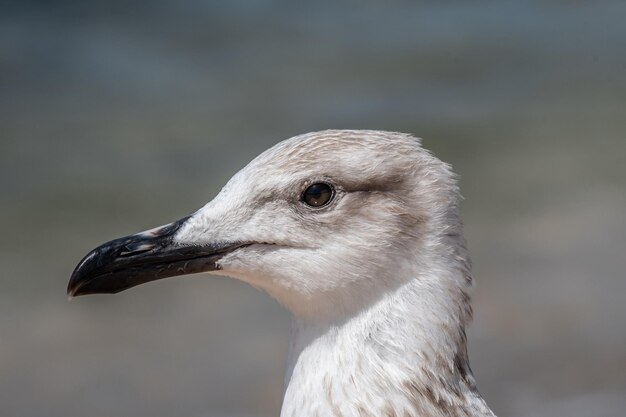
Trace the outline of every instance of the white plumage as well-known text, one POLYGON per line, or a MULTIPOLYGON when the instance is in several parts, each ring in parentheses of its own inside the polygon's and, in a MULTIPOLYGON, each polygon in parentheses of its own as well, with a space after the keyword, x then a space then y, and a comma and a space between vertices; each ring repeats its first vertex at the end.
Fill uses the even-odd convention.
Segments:
POLYGON ((266 151, 236 175, 218 196, 190 219, 175 238, 180 241, 201 243, 216 239, 270 242, 235 251, 220 260, 221 273, 241 279, 268 292, 293 313, 292 339, 282 417, 447 416, 493 415, 479 395, 467 360, 465 327, 471 317, 469 298, 472 282, 457 204, 460 195, 449 167, 421 148, 418 140, 406 134, 373 131, 325 131, 292 138, 266 151), (329 206, 316 211, 297 206, 303 187, 317 181, 327 181, 336 188, 336 196, 329 206))
POLYGON ((375 131, 328 130, 300 136, 284 141, 263 153, 233 177, 213 200, 188 218, 149 233, 116 240, 93 251, 88 262, 81 263, 70 283, 70 293, 116 292, 145 281, 192 272, 207 271, 240 279, 267 292, 292 312, 293 318, 290 352, 281 417, 431 417, 494 416, 478 393, 468 362, 465 329, 471 318, 470 296, 472 280, 458 207, 459 193, 450 168, 421 147, 418 139, 406 134, 375 131), (315 208, 302 199, 312 184, 327 185, 332 192, 329 202, 315 208), (151 277, 137 276, 141 260, 152 250, 151 277), (199 255, 190 258, 191 248, 212 261, 198 266, 199 255), (155 263, 154 259, 179 262, 177 267, 155 263))

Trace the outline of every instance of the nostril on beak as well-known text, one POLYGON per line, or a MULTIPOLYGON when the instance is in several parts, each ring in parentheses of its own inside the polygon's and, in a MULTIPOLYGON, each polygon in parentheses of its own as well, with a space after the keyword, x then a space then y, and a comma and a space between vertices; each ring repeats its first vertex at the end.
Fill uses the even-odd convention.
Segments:
POLYGON ((155 245, 143 243, 138 245, 126 245, 118 255, 120 257, 128 257, 138 255, 149 251, 153 249, 155 245))

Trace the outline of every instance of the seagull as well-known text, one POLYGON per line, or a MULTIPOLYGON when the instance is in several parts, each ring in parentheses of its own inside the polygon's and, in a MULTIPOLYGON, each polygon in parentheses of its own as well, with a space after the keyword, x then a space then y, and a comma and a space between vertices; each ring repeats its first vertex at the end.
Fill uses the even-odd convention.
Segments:
POLYGON ((460 193, 451 167, 420 146, 420 140, 408 134, 366 130, 328 130, 292 137, 267 150, 234 175, 214 199, 193 214, 173 223, 105 243, 88 253, 73 271, 67 290, 70 296, 116 293, 138 285, 163 278, 203 272, 236 278, 264 291, 284 306, 293 316, 281 417, 473 417, 494 415, 480 395, 468 361, 466 328, 472 317, 470 299, 473 282, 459 211, 460 193))

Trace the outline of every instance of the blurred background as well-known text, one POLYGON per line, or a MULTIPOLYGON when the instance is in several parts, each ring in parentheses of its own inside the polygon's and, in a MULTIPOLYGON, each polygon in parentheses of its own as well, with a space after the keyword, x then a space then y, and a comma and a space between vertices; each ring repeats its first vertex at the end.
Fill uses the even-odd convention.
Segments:
POLYGON ((0 11, 0 413, 4 416, 276 417, 279 413, 290 318, 271 298, 234 280, 201 276, 156 282, 120 294, 67 300, 64 289, 72 269, 87 251, 107 240, 169 222, 189 214, 211 199, 231 176, 262 150, 291 135, 329 128, 367 128, 409 132, 424 138, 424 145, 456 168, 465 198, 463 212, 478 285, 474 296, 475 320, 469 330, 471 361, 482 392, 499 417, 618 417, 626 414, 626 107, 626 1, 347 2, 253 1, 3 1, 0 11))

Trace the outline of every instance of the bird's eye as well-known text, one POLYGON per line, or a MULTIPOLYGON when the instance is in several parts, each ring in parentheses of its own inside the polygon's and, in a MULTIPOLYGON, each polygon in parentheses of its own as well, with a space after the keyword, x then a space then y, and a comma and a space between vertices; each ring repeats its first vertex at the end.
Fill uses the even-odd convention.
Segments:
POLYGON ((332 199, 334 195, 334 191, 332 187, 328 184, 324 183, 315 183, 308 187, 304 192, 302 196, 302 201, 308 205, 312 207, 321 207, 329 203, 332 199))

